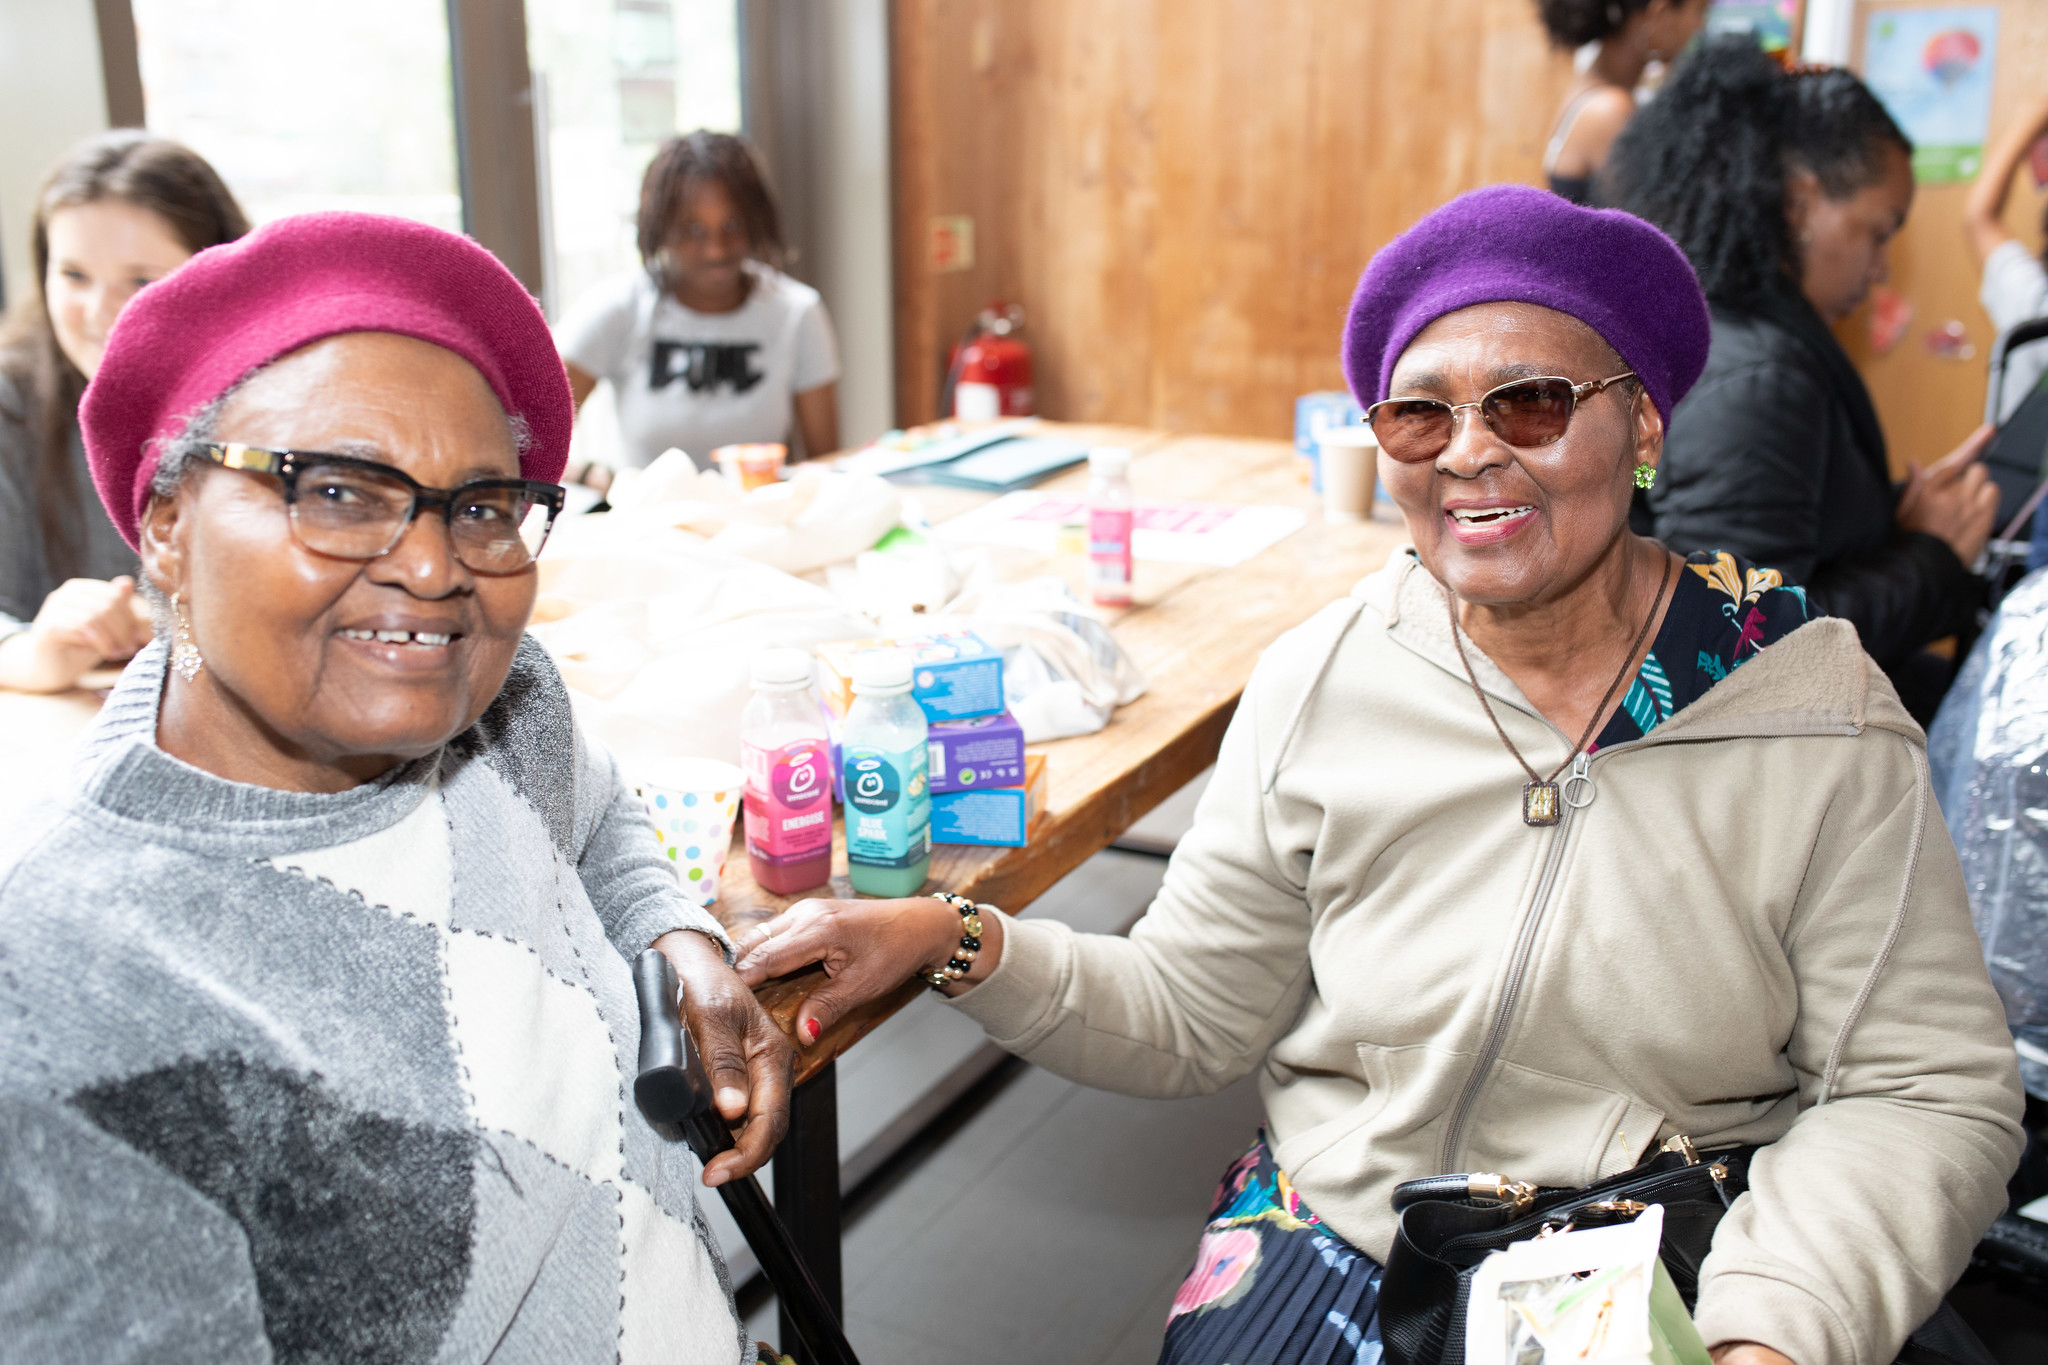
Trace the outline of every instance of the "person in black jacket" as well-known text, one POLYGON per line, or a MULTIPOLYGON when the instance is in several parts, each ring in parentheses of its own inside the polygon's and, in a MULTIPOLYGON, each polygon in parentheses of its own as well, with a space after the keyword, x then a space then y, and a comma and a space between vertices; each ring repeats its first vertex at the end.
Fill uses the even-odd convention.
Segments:
POLYGON ((1663 227, 1691 258, 1712 307, 1712 343, 1705 374, 1673 414, 1661 467, 1644 503, 1650 532, 1679 552, 1725 549, 1777 570, 1806 590, 1816 609, 1851 620, 1915 717, 1930 720, 1952 673, 1951 663, 1925 652, 1931 642, 1973 629, 1985 589, 1971 569, 1993 528, 1998 492, 1976 458, 1990 432, 1983 428, 1948 457, 1894 485, 1882 429, 1866 386, 1831 331, 1886 277, 1886 246, 1903 224, 1914 194, 1909 142, 1864 83, 1842 69, 1785 71, 1743 36, 1703 43, 1621 137, 1607 167, 1606 200, 1663 227))

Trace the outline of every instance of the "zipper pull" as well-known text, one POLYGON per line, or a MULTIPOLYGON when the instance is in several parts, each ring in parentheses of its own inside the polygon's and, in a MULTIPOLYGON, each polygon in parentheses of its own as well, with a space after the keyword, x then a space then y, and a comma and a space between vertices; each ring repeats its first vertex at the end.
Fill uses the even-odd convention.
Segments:
POLYGON ((1561 798, 1571 809, 1582 809, 1591 804, 1597 795, 1594 784, 1589 774, 1590 755, 1582 751, 1574 759, 1570 775, 1566 777, 1561 787, 1561 798))

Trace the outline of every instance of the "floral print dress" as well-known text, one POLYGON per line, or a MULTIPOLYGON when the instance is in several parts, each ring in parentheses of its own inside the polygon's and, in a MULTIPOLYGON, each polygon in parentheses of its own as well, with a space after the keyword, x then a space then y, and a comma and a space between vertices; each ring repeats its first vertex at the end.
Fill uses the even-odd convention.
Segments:
POLYGON ((1273 1161, 1264 1132, 1223 1175, 1192 1270, 1176 1294, 1169 1316, 1161 1365, 1376 1365, 1383 1354, 1376 1315, 1382 1267, 1324 1227, 1273 1161))
MULTIPOLYGON (((1224 1174, 1191 1271, 1176 1294, 1169 1315, 1161 1365, 1379 1365, 1383 1355, 1376 1312, 1382 1267, 1322 1224, 1274 1162, 1263 1134, 1224 1174)), ((1810 613, 1804 590, 1727 552, 1688 555, 1661 627, 1621 704, 1592 746, 1595 751, 1640 739, 1737 670, 1759 651, 1807 622, 1810 613)))
POLYGON ((1764 647, 1806 623, 1810 614, 1804 588, 1785 585, 1778 570, 1757 568, 1728 552, 1697 552, 1687 557, 1661 628, 1618 709, 1590 748, 1594 751, 1643 737, 1739 668, 1764 647))

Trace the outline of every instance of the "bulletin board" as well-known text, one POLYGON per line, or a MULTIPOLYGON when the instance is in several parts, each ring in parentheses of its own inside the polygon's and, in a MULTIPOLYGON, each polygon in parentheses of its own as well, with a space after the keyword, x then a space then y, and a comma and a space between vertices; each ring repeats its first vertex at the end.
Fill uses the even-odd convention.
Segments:
MULTIPOLYGON (((1981 419, 1995 330, 1977 302, 1980 274, 1963 226, 1963 208, 1976 174, 1966 107, 1936 107, 1955 85, 1926 97, 1924 106, 1901 102, 1894 113, 1923 146, 1916 160, 1917 191, 1907 225, 1892 245, 1889 289, 1841 325, 1837 332, 1867 382, 1885 428, 1895 474, 1940 457, 1965 438, 1981 419)), ((1936 86, 1944 73, 1956 83, 1989 81, 1987 137, 1995 140, 2030 94, 2048 87, 2048 5, 2036 0, 1858 0, 1853 31, 1852 66, 1882 92, 1903 57, 1913 57, 1936 86), (1873 19, 1895 21, 1873 46, 1873 19), (1948 34, 1975 34, 1980 50, 1948 34)), ((2023 168, 2008 200, 2006 224, 2032 251, 2041 249, 2044 198, 2023 168)))

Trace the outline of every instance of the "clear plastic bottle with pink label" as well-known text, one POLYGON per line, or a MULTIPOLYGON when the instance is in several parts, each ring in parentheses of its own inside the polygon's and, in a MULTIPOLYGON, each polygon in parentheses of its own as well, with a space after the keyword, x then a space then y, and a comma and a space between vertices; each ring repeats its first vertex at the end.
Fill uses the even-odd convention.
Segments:
POLYGON ((753 696, 742 716, 741 743, 745 785, 743 803, 745 833, 750 867, 757 886, 783 896, 821 886, 830 881, 832 854, 831 744, 820 711, 810 692, 814 668, 809 654, 797 649, 774 649, 757 654, 752 667, 753 696))
POLYGON ((1128 472, 1131 455, 1130 450, 1104 446, 1091 451, 1088 524, 1088 580, 1093 601, 1100 606, 1128 606, 1132 603, 1134 503, 1128 472))

